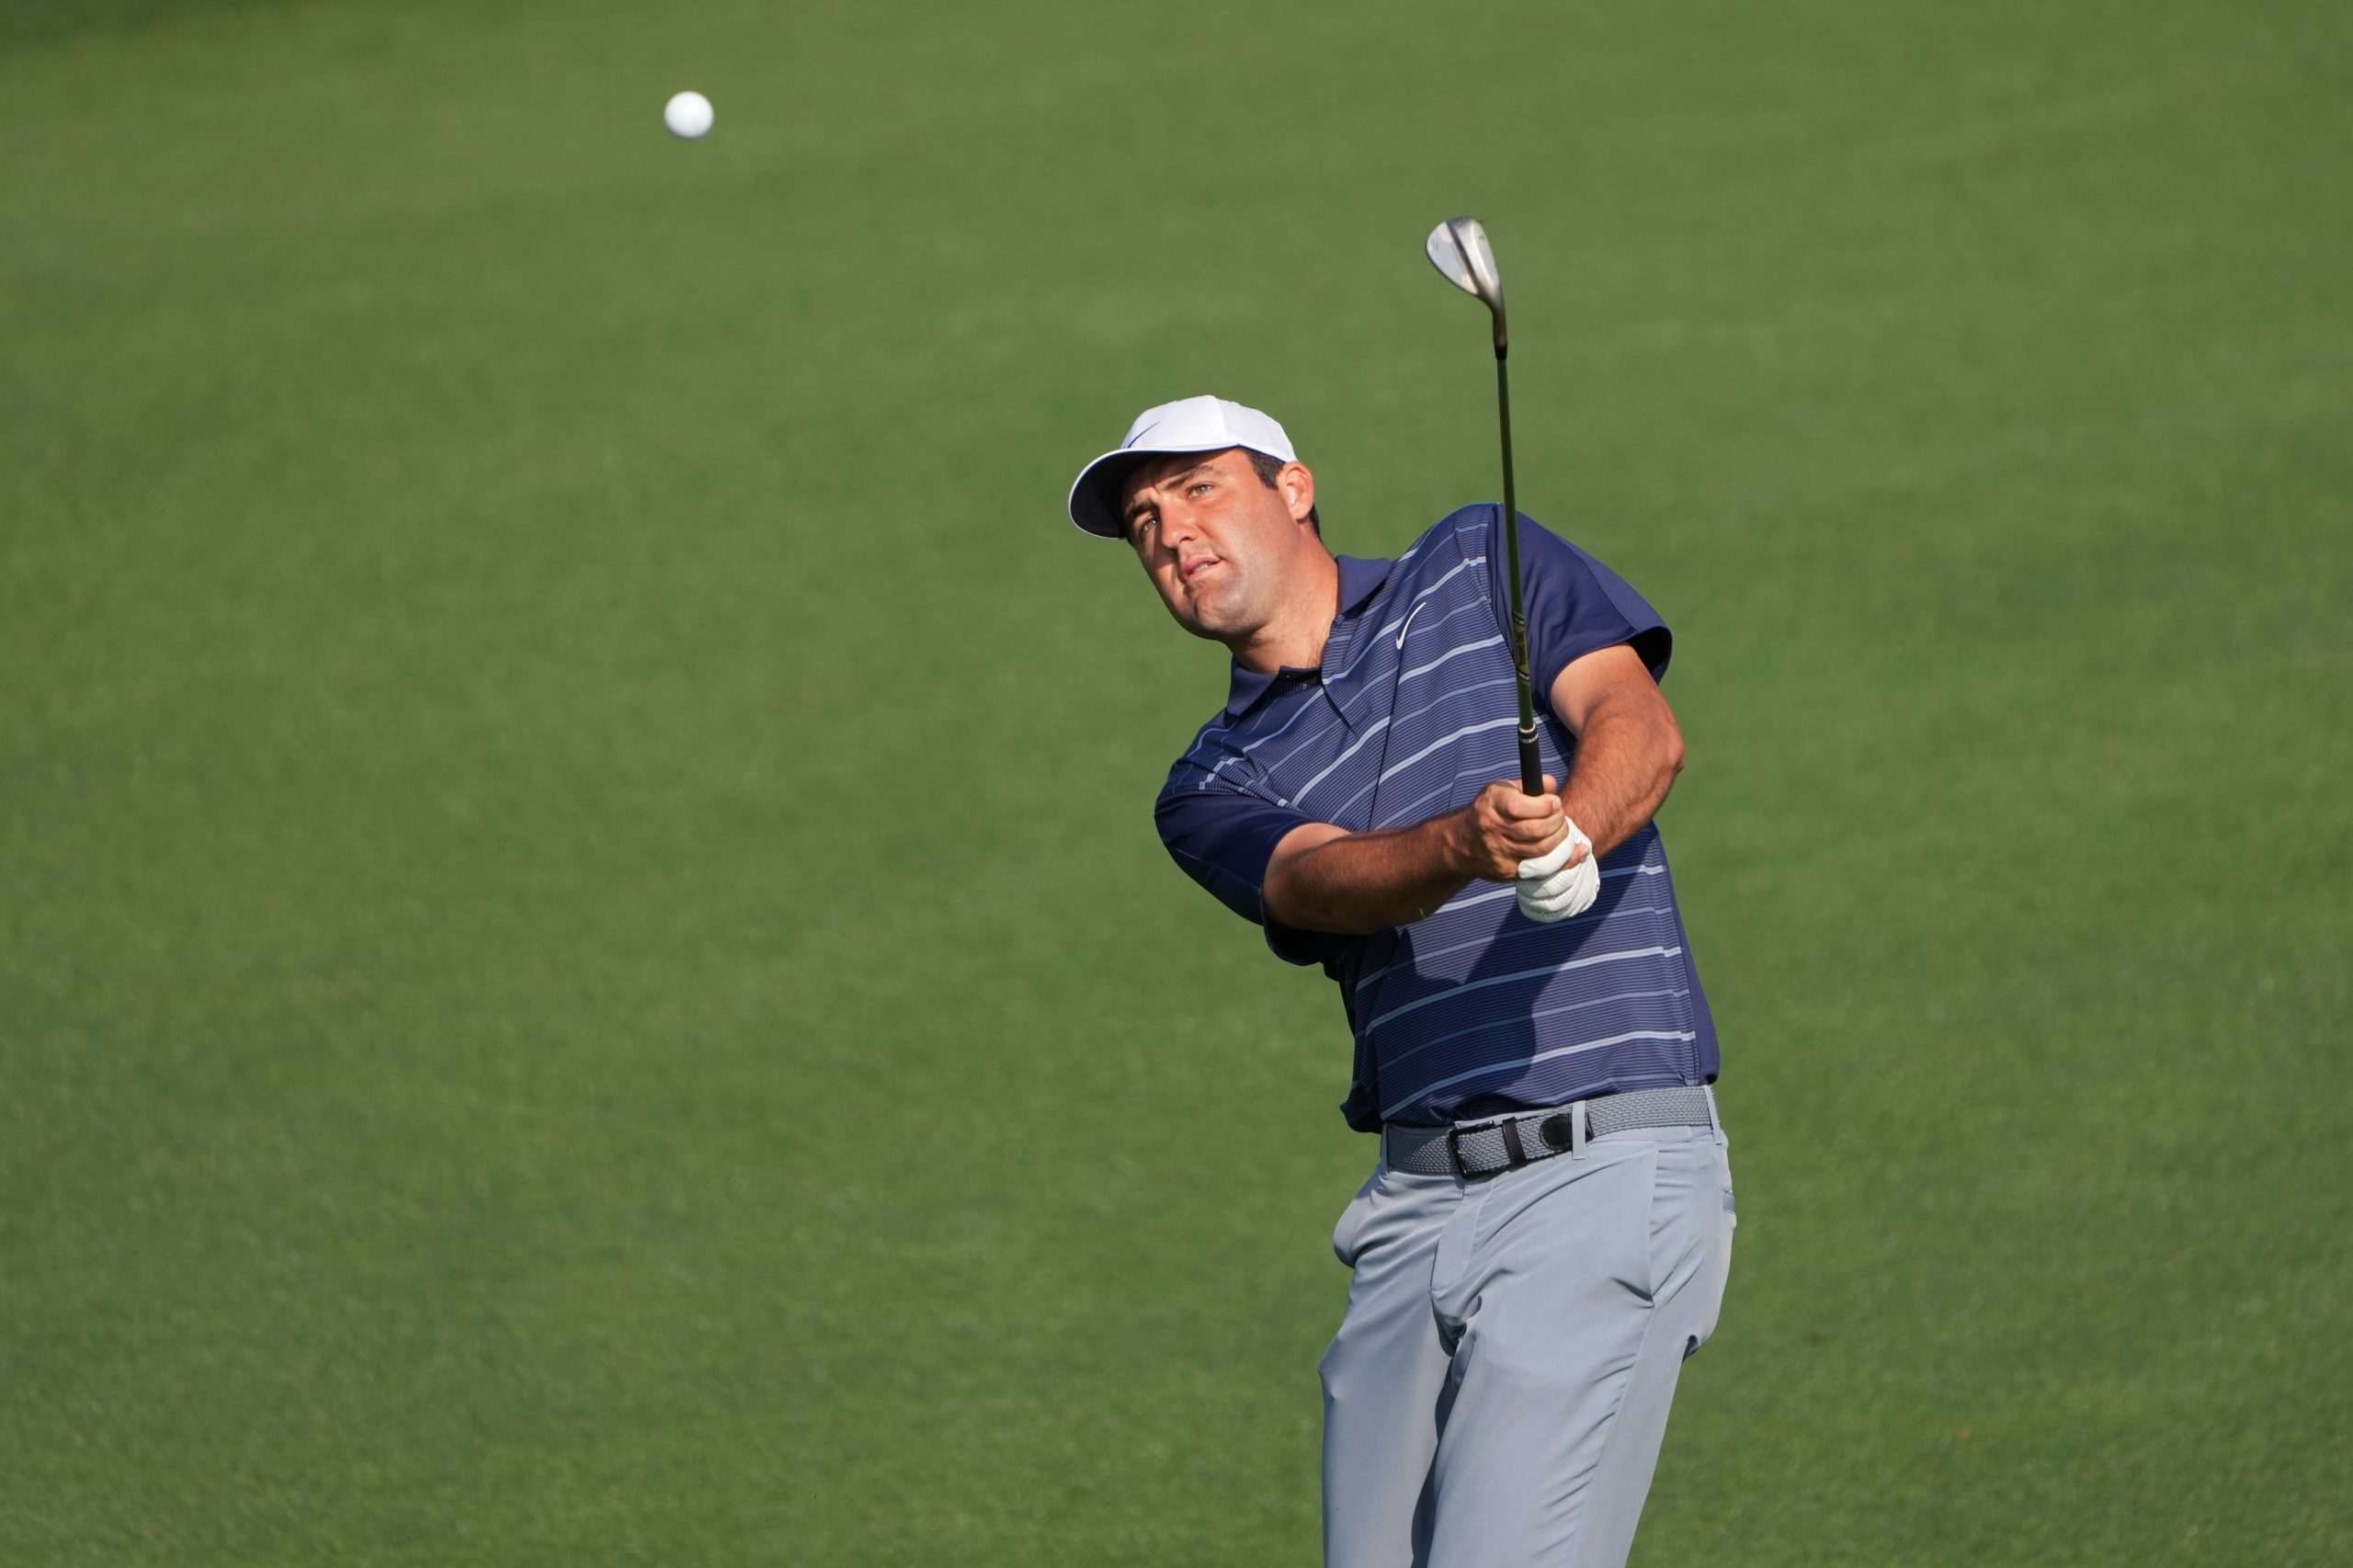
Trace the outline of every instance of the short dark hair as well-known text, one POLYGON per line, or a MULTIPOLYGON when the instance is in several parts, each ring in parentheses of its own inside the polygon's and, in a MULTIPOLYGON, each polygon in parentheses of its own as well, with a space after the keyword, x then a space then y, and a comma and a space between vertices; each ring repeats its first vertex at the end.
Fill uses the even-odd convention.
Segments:
MULTIPOLYGON (((1276 482, 1281 469, 1286 465, 1284 460, 1271 455, 1245 448, 1244 450, 1254 471, 1265 485, 1271 490, 1276 488, 1276 482)), ((1306 519, 1320 540, 1320 517, 1316 508, 1312 506, 1306 519)))

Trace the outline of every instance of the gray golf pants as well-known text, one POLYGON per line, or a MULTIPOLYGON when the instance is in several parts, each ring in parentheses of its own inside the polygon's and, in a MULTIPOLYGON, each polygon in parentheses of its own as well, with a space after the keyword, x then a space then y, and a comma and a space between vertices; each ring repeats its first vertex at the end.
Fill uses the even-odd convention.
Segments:
POLYGON ((1401 1173, 1382 1161, 1340 1217, 1333 1247, 1354 1272, 1344 1320, 1319 1369, 1324 1391, 1324 1528, 1326 1568, 1596 1568, 1624 1563, 1653 1474, 1681 1362, 1710 1337, 1718 1320, 1735 1224, 1724 1139, 1703 1127, 1627 1131, 1484 1181, 1401 1173))

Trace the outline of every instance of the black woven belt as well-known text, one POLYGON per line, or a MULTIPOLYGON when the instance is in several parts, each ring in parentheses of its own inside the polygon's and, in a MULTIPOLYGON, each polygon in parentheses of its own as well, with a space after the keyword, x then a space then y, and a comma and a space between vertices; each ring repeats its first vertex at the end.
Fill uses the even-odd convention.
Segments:
POLYGON ((1415 1175, 1457 1175, 1472 1179, 1494 1176, 1554 1156, 1580 1151, 1587 1141, 1617 1132, 1653 1128, 1715 1125, 1711 1096, 1705 1087, 1672 1087, 1632 1091, 1506 1117, 1442 1127, 1388 1125, 1383 1130, 1383 1156, 1392 1168, 1415 1175))

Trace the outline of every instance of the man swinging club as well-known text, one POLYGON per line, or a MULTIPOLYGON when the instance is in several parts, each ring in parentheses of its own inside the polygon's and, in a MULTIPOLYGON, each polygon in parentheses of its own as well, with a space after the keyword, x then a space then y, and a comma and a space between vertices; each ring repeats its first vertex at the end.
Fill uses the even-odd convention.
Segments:
POLYGON ((1726 1153, 1712 1092, 1718 1050, 1653 817, 1685 759, 1680 732, 1660 691, 1671 635, 1653 608, 1597 560, 1523 518, 1519 540, 1543 793, 1522 789, 1500 508, 1473 505, 1443 518, 1393 561, 1333 557, 1322 540, 1313 479, 1274 419, 1234 403, 1197 396, 1148 410, 1073 485, 1068 510, 1083 531, 1127 541, 1177 623, 1231 651, 1230 697, 1173 767, 1155 808, 1161 835, 1176 862, 1294 963, 1318 963, 1338 983, 1356 1046, 1347 1122, 1381 1138, 1378 1165, 1337 1221, 1332 1244, 1354 1273, 1342 1324, 1323 1360, 1324 1557, 1331 1568, 1622 1563, 1630 1548, 1682 1362, 1715 1328, 1735 1223, 1726 1153))

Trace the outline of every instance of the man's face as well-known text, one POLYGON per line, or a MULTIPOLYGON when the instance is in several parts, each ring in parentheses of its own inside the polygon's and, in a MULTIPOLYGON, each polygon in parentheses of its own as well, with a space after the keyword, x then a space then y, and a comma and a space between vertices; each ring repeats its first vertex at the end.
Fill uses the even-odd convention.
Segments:
POLYGON ((1197 635, 1230 643, 1246 640, 1272 621, 1299 585, 1298 566, 1315 559, 1321 549, 1305 519, 1313 501, 1313 477, 1302 464, 1286 464, 1271 487, 1259 479, 1245 450, 1233 448, 1220 453, 1175 455, 1148 460, 1129 476, 1120 509, 1126 536, 1175 619, 1197 635))

